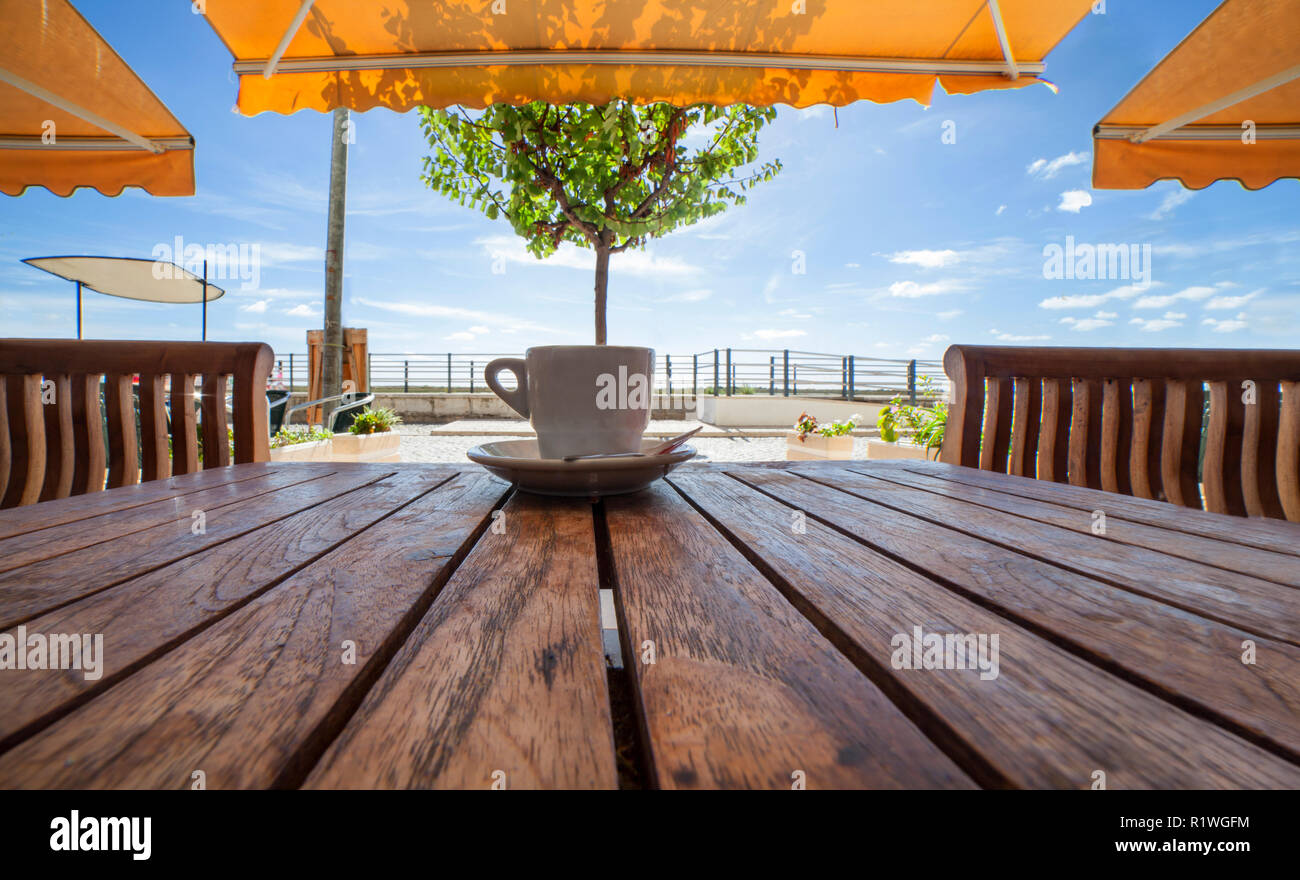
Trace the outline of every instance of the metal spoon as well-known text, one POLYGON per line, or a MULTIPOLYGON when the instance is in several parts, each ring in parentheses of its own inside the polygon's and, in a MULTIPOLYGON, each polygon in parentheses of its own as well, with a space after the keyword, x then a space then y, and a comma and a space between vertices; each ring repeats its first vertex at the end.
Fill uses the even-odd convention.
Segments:
POLYGON ((647 450, 636 452, 614 453, 602 453, 564 456, 562 460, 566 462, 571 462, 580 460, 631 457, 651 457, 668 453, 702 430, 702 425, 663 442, 647 450))

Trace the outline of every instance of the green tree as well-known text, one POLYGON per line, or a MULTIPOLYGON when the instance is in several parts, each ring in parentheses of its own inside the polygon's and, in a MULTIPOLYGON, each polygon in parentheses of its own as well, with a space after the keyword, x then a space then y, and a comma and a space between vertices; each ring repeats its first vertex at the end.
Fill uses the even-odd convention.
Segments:
POLYGON ((745 202, 748 189, 780 172, 780 160, 758 164, 757 139, 762 127, 776 117, 774 109, 737 105, 724 108, 706 104, 678 107, 666 104, 639 105, 617 99, 605 105, 532 103, 521 106, 498 104, 481 111, 420 108, 421 125, 431 149, 420 178, 431 188, 462 205, 481 210, 491 219, 504 216, 538 259, 551 255, 564 240, 595 251, 595 343, 606 343, 606 300, 609 257, 745 202), (689 131, 693 135, 690 148, 682 143, 689 131))

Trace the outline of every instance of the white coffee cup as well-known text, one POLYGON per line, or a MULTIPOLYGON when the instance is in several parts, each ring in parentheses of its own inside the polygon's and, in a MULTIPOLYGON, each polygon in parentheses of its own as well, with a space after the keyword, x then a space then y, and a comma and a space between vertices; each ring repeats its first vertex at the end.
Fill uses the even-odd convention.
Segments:
POLYGON ((654 351, 648 348, 621 346, 542 346, 527 349, 524 358, 501 358, 489 362, 483 372, 487 384, 505 403, 530 422, 538 436, 540 457, 555 460, 565 456, 639 451, 650 417, 651 395, 654 372, 654 351), (503 369, 516 375, 517 390, 506 390, 496 378, 503 369))

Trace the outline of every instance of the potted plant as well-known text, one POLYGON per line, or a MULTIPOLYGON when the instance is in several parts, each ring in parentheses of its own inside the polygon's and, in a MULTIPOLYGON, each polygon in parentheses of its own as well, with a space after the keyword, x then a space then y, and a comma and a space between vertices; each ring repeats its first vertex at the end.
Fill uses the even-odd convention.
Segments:
POLYGON ((859 417, 856 413, 843 423, 838 421, 820 425, 815 418, 803 412, 787 437, 786 460, 848 460, 852 458, 853 448, 853 438, 850 433, 856 426, 859 417))
POLYGON ((317 426, 295 428, 286 426, 279 429, 270 439, 270 456, 272 461, 327 461, 331 459, 331 439, 334 433, 317 426))
POLYGON ((367 408, 356 416, 346 433, 335 436, 332 442, 332 461, 396 461, 400 459, 399 446, 401 436, 392 429, 401 422, 401 418, 394 410, 383 408, 373 409, 367 408))
MULTIPOLYGON (((877 422, 881 438, 868 440, 867 459, 937 459, 946 426, 947 403, 941 400, 930 407, 903 404, 900 396, 895 396, 879 414, 877 422)), ((922 379, 921 392, 930 397, 930 376, 922 379)))

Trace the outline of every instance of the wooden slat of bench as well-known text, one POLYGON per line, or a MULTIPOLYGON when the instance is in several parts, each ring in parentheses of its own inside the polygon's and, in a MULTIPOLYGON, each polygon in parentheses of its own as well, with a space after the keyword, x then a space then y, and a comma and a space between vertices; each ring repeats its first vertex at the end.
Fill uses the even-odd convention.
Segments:
POLYGON ((1300 755, 1300 649, 1284 642, 1268 640, 950 529, 941 528, 835 488, 832 475, 807 473, 814 479, 745 467, 732 475, 789 504, 796 505, 886 554, 914 566, 979 603, 1038 632, 1109 669, 1186 705, 1198 705, 1200 713, 1218 717, 1257 740, 1268 740, 1292 754, 1300 755), (1241 663, 1244 640, 1254 641, 1258 657, 1269 658, 1252 666, 1241 663))
MULTIPOLYGON (((1144 523, 1177 533, 1199 535, 1300 557, 1300 524, 1268 519, 1227 517, 1162 502, 1021 478, 1007 479, 1000 475, 935 462, 899 461, 897 466, 949 480, 1089 511, 1104 507, 1108 516, 1120 516, 1131 521, 1144 523)), ((883 465, 872 462, 873 468, 883 465)))
POLYGON ((393 470, 350 469, 220 508, 207 518, 204 534, 194 534, 190 511, 177 521, 115 539, 107 544, 92 546, 0 574, 0 628, 6 628, 144 573, 205 550, 220 543, 383 478, 393 470))
POLYGON ((955 498, 941 496, 845 469, 833 478, 836 487, 941 525, 967 532, 1023 554, 1034 557, 1245 630, 1296 644, 1300 642, 1300 590, 1164 554, 996 511, 955 498))
POLYGON ((58 675, 39 670, 8 671, 6 688, 0 690, 0 750, 29 735, 30 730, 67 711, 216 620, 243 605, 273 584, 457 473, 455 469, 407 466, 392 476, 213 547, 202 553, 156 570, 26 622, 27 634, 104 633, 105 651, 99 678, 91 682, 76 674, 58 675))
POLYGON ((134 485, 110 491, 100 491, 43 502, 29 507, 0 510, 0 539, 28 533, 82 519, 128 509, 157 501, 261 476, 288 468, 296 467, 318 474, 330 473, 338 469, 325 463, 282 464, 250 463, 223 469, 215 469, 199 473, 175 476, 169 479, 134 485))
POLYGON ((961 788, 975 784, 827 640, 697 512, 669 487, 658 486, 634 496, 606 499, 607 520, 616 580, 615 590, 629 646, 655 782, 663 788, 791 788, 793 775, 802 770, 808 787, 961 788), (642 662, 647 643, 653 643, 654 664, 642 662))
POLYGON ((260 597, 0 757, 0 786, 54 788, 189 788, 195 771, 203 771, 209 789, 248 788, 294 784, 333 736, 423 612, 442 579, 488 521, 488 513, 507 487, 485 475, 475 474, 441 486, 311 564, 260 597), (345 640, 356 643, 356 664, 344 663, 345 640))
POLYGON ((307 780, 308 788, 489 788, 498 779, 507 788, 617 788, 618 781, 599 615, 599 587, 591 506, 587 503, 519 494, 504 508, 503 534, 486 533, 446 585, 410 639, 307 780))
MULTIPOLYGON (((989 786, 1089 788, 1093 769, 1105 770, 1111 788, 1290 787, 1300 781, 1300 768, 1126 683, 950 591, 914 571, 811 519, 802 534, 790 534, 792 509, 721 475, 673 478, 696 504, 759 558, 784 587, 788 596, 896 701, 913 704, 913 715, 937 741, 961 744, 949 753, 969 756, 968 772, 989 786), (985 678, 978 669, 896 669, 893 662, 897 634, 913 635, 917 626, 925 633, 998 635, 997 677, 985 678)), ((801 499, 797 507, 816 517, 827 507, 822 487, 804 482, 818 498, 801 499)))
MULTIPOLYGON (((1189 538, 1181 533, 1171 534, 1168 530, 1107 515, 1105 539, 1149 549, 1208 565, 1300 588, 1300 561, 1294 556, 1272 552, 1206 537, 1189 538)), ((873 477, 914 487, 945 497, 955 498, 982 506, 1091 535, 1093 526, 1092 513, 1073 508, 943 480, 936 476, 900 468, 886 470, 876 469, 865 471, 873 477)))
POLYGON ((236 483, 230 483, 182 496, 174 496, 144 505, 80 520, 0 540, 0 573, 151 528, 189 518, 195 509, 210 513, 226 505, 251 499, 288 486, 307 482, 325 475, 319 472, 301 472, 282 469, 236 483))

